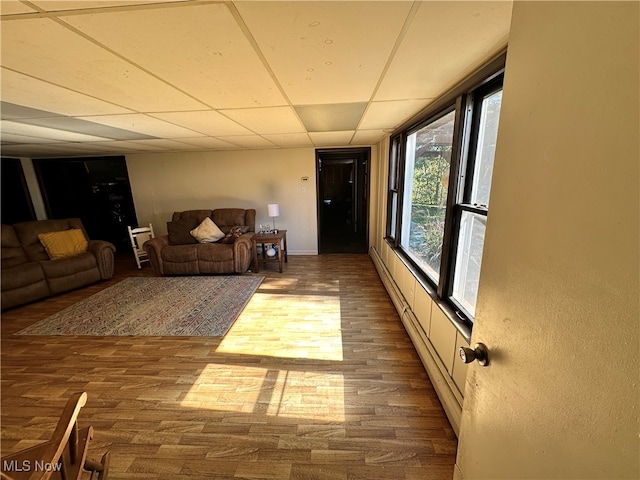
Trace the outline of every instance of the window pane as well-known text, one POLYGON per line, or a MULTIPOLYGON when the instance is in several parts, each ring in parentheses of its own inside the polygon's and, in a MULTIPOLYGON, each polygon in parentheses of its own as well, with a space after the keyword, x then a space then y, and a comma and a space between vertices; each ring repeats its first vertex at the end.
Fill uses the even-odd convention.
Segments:
POLYGON ((417 263, 424 268, 427 274, 436 282, 439 278, 447 196, 454 127, 455 112, 454 110, 407 137, 406 152, 405 186, 402 222, 401 244, 417 263))
POLYGON ((397 212, 398 205, 397 202, 398 197, 398 193, 392 190, 391 195, 391 211, 390 236, 395 239, 396 237, 397 212))
POLYGON ((488 207, 497 136, 498 130, 498 126, 502 95, 501 90, 484 98, 482 103, 477 147, 476 152, 476 159, 471 203, 478 205, 483 205, 488 207))
POLYGON ((479 279, 486 225, 486 216, 464 211, 462 212, 454 277, 453 292, 453 298, 473 317, 475 313, 479 279))
POLYGON ((398 183, 397 174, 399 158, 398 157, 398 146, 400 139, 396 138, 392 140, 390 156, 389 179, 389 185, 390 189, 398 190, 398 183))

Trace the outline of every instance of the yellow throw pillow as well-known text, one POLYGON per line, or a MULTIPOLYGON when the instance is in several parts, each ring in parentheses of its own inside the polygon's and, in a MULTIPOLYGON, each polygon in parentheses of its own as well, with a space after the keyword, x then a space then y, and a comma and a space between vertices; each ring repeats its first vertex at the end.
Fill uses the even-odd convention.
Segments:
POLYGON ((52 260, 64 258, 80 254, 86 252, 88 248, 88 242, 81 229, 70 229, 70 230, 50 232, 38 235, 38 238, 44 247, 50 259, 52 260))

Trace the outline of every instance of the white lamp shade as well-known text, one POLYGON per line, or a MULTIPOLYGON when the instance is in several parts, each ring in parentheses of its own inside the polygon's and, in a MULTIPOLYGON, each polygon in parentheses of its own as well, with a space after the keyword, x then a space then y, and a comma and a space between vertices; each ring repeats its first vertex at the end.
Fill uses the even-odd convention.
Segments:
POLYGON ((279 204, 268 204, 267 206, 268 212, 268 216, 271 217, 275 217, 279 216, 279 204))

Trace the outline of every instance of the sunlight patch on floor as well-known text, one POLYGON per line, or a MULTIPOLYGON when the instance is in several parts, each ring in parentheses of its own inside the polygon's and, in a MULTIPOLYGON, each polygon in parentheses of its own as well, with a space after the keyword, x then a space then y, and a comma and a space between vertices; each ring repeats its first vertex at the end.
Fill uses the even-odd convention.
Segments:
POLYGON ((269 293, 256 293, 252 298, 217 348, 217 352, 289 358, 296 358, 341 361, 343 357, 341 323, 340 298, 336 296, 318 295, 292 295, 269 293))
POLYGON ((294 370, 282 370, 234 365, 208 364, 181 403, 183 407, 252 414, 261 413, 269 417, 281 417, 331 422, 343 422, 345 418, 344 393, 344 375, 319 372, 309 372, 294 370))
POLYGON ((258 289, 262 290, 288 290, 295 289, 298 285, 300 279, 297 278, 280 277, 282 278, 265 278, 258 289))
MULTIPOLYGON (((300 279, 289 277, 277 277, 279 278, 269 277, 264 279, 259 288, 259 291, 272 290, 286 290, 290 291, 301 287, 300 283, 300 279)), ((311 280, 303 282, 303 288, 307 291, 330 292, 338 293, 340 289, 339 280, 311 280)))

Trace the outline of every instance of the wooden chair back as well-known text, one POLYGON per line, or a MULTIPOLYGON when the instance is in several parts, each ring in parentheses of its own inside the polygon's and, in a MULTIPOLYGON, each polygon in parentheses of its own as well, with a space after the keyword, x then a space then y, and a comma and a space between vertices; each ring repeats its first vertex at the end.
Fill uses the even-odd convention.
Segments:
POLYGON ((108 472, 109 452, 105 454, 99 462, 88 459, 87 454, 89 443, 93 436, 93 430, 91 426, 79 429, 77 420, 81 408, 86 404, 87 398, 86 392, 72 394, 68 401, 49 441, 0 458, 0 479, 8 480, 80 480, 84 472, 90 472, 90 479, 106 480, 108 472))
POLYGON ((141 268, 141 263, 144 262, 149 261, 147 252, 143 248, 145 242, 155 237, 152 224, 151 223, 146 227, 140 227, 134 228, 127 226, 132 248, 134 253, 136 262, 139 269, 141 268))

